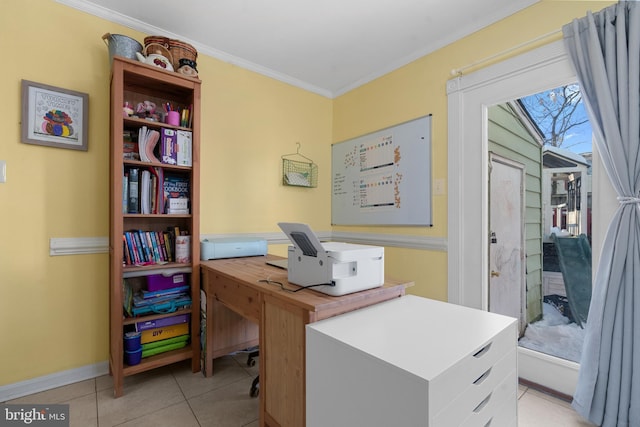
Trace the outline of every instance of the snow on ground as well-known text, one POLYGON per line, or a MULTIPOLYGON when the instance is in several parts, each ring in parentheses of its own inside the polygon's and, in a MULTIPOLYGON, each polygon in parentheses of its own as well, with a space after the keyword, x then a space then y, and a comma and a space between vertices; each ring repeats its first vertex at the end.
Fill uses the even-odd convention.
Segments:
POLYGON ((528 325, 523 336, 519 341, 520 346, 533 350, 579 363, 583 343, 585 334, 585 330, 579 327, 576 323, 570 322, 568 318, 564 316, 552 305, 547 303, 543 303, 543 319, 528 325))

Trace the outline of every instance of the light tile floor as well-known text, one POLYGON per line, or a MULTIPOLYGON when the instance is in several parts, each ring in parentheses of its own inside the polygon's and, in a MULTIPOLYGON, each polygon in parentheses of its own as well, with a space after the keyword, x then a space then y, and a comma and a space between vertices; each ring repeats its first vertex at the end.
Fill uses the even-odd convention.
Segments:
MULTIPOLYGON (((112 380, 108 375, 12 400, 5 403, 49 404, 65 403, 70 405, 70 426, 75 427, 164 427, 258 427, 258 399, 249 397, 251 382, 258 373, 258 365, 249 368, 246 363, 247 355, 242 353, 217 359, 214 363, 214 375, 207 379, 200 373, 191 373, 190 362, 184 362, 125 378, 124 396, 117 399, 113 397, 112 380)), ((518 427, 552 427, 593 426, 580 418, 567 402, 527 387, 520 386, 518 405, 518 427)))

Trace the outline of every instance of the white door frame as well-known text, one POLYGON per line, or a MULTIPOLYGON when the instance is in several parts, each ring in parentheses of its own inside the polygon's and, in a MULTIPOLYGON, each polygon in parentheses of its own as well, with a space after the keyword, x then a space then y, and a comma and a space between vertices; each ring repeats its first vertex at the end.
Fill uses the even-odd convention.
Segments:
MULTIPOLYGON (((448 106, 448 294, 449 302, 486 310, 488 306, 488 215, 488 107, 494 105, 576 81, 576 76, 571 66, 562 41, 560 40, 464 76, 457 77, 447 82, 448 106)), ((578 364, 558 358, 519 348, 519 376, 568 395, 573 395, 577 378, 578 364)), ((608 218, 595 211, 600 209, 594 198, 593 214, 593 266, 597 265, 597 260, 608 218)), ((606 178, 596 178, 594 174, 594 188, 607 187, 606 178)), ((594 163, 598 160, 594 152, 594 163)))
POLYGON ((470 74, 452 79, 447 83, 448 101, 448 190, 448 301, 455 303, 486 310, 488 305, 487 290, 489 273, 487 243, 488 233, 488 107, 575 81, 575 73, 571 68, 562 42, 555 42, 548 45, 470 74))

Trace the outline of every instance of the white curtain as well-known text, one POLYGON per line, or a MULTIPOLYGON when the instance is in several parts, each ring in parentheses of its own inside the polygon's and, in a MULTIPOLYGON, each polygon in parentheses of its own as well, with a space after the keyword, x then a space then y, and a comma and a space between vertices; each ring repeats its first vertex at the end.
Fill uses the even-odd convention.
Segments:
POLYGON ((596 146, 620 203, 607 231, 598 268, 596 272, 576 392, 572 404, 579 414, 593 423, 604 426, 640 426, 640 165, 640 5, 634 1, 622 1, 597 13, 592 13, 563 27, 564 41, 576 71, 594 133, 596 146))

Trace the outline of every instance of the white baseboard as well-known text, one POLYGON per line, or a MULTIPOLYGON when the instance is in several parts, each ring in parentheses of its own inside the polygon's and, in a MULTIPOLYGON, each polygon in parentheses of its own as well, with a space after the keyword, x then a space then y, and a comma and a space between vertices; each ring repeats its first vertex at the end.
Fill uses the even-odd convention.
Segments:
POLYGON ((35 378, 4 386, 0 386, 0 402, 4 402, 28 395, 48 390, 70 384, 98 377, 109 373, 108 361, 98 363, 35 378))
POLYGON ((565 395, 571 396, 575 393, 580 365, 578 363, 548 355, 544 353, 518 346, 518 376, 533 383, 542 385, 565 395))

